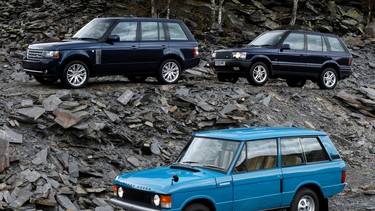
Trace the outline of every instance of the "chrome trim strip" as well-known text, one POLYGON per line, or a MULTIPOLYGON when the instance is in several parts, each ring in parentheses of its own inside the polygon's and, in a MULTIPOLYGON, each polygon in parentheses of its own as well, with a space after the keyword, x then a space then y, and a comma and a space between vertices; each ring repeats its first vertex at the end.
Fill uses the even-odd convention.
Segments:
POLYGON ((26 72, 39 73, 43 73, 43 71, 36 70, 24 69, 26 72))
POLYGON ((109 201, 111 203, 116 206, 131 210, 132 211, 161 211, 157 209, 148 208, 133 204, 126 202, 120 200, 115 198, 111 198, 109 201))

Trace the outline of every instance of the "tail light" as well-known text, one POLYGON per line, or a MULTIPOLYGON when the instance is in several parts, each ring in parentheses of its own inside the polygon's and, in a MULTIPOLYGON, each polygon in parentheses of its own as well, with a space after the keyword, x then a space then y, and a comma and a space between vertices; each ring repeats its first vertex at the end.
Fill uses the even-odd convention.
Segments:
POLYGON ((341 176, 341 183, 345 183, 346 181, 346 171, 342 171, 341 176))
POLYGON ((199 54, 198 47, 194 47, 194 53, 193 51, 194 57, 197 57, 199 54))
POLYGON ((351 58, 349 58, 349 66, 352 66, 353 62, 353 59, 351 58))

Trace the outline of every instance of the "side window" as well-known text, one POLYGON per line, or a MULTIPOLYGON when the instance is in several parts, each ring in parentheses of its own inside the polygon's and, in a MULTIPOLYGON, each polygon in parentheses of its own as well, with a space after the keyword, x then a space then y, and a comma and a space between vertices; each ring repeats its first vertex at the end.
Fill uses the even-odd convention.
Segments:
POLYGON ((338 39, 339 38, 333 37, 328 37, 328 41, 331 49, 331 51, 336 52, 345 52, 345 50, 338 39))
POLYGON ((277 143, 276 139, 266 139, 268 140, 249 141, 244 148, 236 164, 236 170, 239 172, 252 171, 266 169, 277 168, 277 143))
POLYGON ((188 40, 188 38, 183 30, 180 25, 181 24, 175 23, 167 23, 168 29, 169 29, 170 39, 173 40, 188 40))
POLYGON ((328 161, 329 159, 326 152, 324 150, 322 146, 317 138, 312 138, 308 137, 310 138, 301 138, 301 143, 303 150, 304 151, 307 163, 315 162, 328 161))
POLYGON ((120 37, 120 41, 134 41, 136 40, 137 22, 119 22, 116 27, 112 30, 111 35, 117 35, 120 37))
POLYGON ((154 22, 141 22, 141 40, 144 41, 152 41, 165 40, 164 29, 162 23, 154 22))
POLYGON ((282 138, 281 141, 281 164, 283 167, 290 166, 300 165, 300 164, 304 163, 303 157, 303 153, 299 138, 282 138))
POLYGON ((319 35, 307 35, 307 50, 310 51, 323 51, 322 41, 322 37, 319 35))
POLYGON ((290 33, 284 41, 283 44, 289 44, 292 51, 293 50, 304 50, 304 34, 296 33, 290 33))

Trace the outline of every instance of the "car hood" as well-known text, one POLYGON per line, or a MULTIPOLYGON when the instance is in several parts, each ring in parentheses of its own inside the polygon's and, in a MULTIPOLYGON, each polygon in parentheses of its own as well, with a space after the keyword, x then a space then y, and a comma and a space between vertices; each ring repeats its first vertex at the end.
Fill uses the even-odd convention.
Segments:
POLYGON ((223 173, 202 169, 194 168, 196 167, 188 168, 178 168, 167 166, 169 167, 164 167, 128 173, 117 176, 114 183, 118 185, 124 186, 146 191, 164 194, 170 194, 175 193, 181 190, 188 191, 216 188, 216 184, 215 175, 223 175, 223 173), (174 175, 178 175, 178 182, 171 182, 174 175))
POLYGON ((48 50, 68 50, 81 49, 85 47, 86 46, 90 46, 90 48, 93 44, 94 43, 99 43, 99 41, 79 40, 64 40, 62 41, 46 42, 33 44, 29 45, 29 49, 48 50))

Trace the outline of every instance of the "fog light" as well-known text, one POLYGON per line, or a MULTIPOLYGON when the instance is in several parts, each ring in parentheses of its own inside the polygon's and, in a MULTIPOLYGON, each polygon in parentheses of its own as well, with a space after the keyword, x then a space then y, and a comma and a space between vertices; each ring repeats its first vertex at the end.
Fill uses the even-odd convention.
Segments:
POLYGON ((157 195, 154 195, 153 200, 153 202, 155 206, 159 206, 160 204, 160 199, 159 195, 155 194, 157 195))
POLYGON ((238 67, 233 67, 233 70, 237 71, 241 69, 238 67))
POLYGON ((44 70, 44 74, 48 74, 48 70, 44 70))
POLYGON ((118 189, 118 193, 117 191, 119 197, 121 197, 122 199, 124 192, 122 188, 123 187, 119 187, 118 189))

